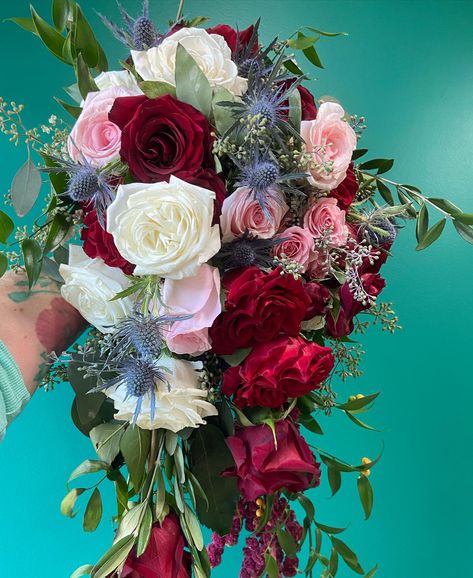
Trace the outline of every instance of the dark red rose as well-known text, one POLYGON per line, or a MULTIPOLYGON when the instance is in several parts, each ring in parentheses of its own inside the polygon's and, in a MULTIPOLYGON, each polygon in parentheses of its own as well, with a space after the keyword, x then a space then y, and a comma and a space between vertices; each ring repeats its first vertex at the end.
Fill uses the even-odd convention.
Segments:
POLYGON ((270 495, 284 488, 290 492, 297 492, 316 486, 320 483, 320 468, 306 442, 294 424, 286 419, 275 423, 277 444, 276 448, 272 430, 268 425, 259 425, 237 429, 235 435, 226 439, 227 443, 233 455, 236 466, 223 474, 237 477, 240 491, 246 500, 254 500, 261 495, 270 495))
POLYGON ((145 551, 138 559, 134 548, 126 561, 121 576, 125 578, 191 578, 191 554, 184 550, 186 543, 176 515, 171 513, 164 520, 161 526, 157 524, 153 526, 149 542, 145 551))
MULTIPOLYGON (((227 25, 218 25, 205 30, 210 34, 217 34, 223 37, 232 51, 232 55, 234 55, 239 51, 244 50, 248 45, 254 32, 254 26, 252 25, 242 31, 238 31, 227 25)), ((252 47, 251 53, 254 54, 258 51, 258 39, 252 47)))
MULTIPOLYGON (((317 108, 314 97, 307 88, 300 85, 296 88, 299 92, 301 99, 301 120, 315 120, 317 113, 317 108)), ((280 84, 286 89, 290 87, 293 81, 291 80, 287 80, 280 84)), ((284 115, 283 113, 284 120, 287 120, 288 116, 287 110, 284 110, 284 115)), ((288 107, 289 103, 286 100, 282 105, 288 107)))
POLYGON ((210 331, 214 352, 218 354, 232 354, 236 349, 248 347, 256 343, 264 343, 272 340, 281 334, 295 336, 299 333, 302 321, 311 302, 300 279, 296 280, 291 274, 280 275, 280 267, 268 273, 254 267, 225 276, 224 284, 228 291, 225 304, 225 311, 217 317, 210 331))
POLYGON ((353 163, 350 162, 345 179, 334 189, 329 192, 329 196, 335 198, 341 209, 346 210, 352 203, 355 197, 359 187, 353 168, 353 163))
MULTIPOLYGON (((347 283, 340 288, 339 298, 340 296, 340 309, 336 321, 330 311, 325 321, 328 334, 337 338, 351 334, 354 328, 353 318, 360 312, 369 308, 369 305, 364 305, 362 302, 355 299, 347 283)), ((365 292, 373 297, 378 296, 385 287, 385 280, 377 273, 365 273, 360 276, 365 292)))
POLYGON ((220 218, 223 202, 227 194, 224 178, 211 169, 202 169, 195 173, 190 173, 184 172, 179 175, 181 179, 190 183, 215 192, 216 196, 214 203, 214 213, 213 224, 218 224, 220 218))
POLYGON ((256 345, 240 366, 230 368, 225 372, 222 388, 224 395, 229 396, 233 395, 233 401, 240 408, 259 406, 264 407, 276 408, 287 402, 289 398, 300 397, 319 387, 322 382, 327 378, 333 368, 334 360, 331 349, 306 340, 300 336, 295 337, 281 337, 274 341, 256 345))
POLYGON ((121 269, 126 274, 131 275, 136 267, 122 257, 116 246, 112 235, 102 228, 97 218, 96 211, 94 210, 87 213, 84 219, 84 227, 81 232, 81 239, 83 243, 84 252, 92 259, 98 257, 102 258, 105 263, 111 267, 116 267, 121 269))
POLYGON ((328 305, 331 299, 331 295, 329 289, 320 283, 313 281, 315 282, 309 282, 304 285, 304 288, 311 300, 311 304, 306 313, 304 320, 308 320, 318 315, 323 315, 326 311, 328 305))
POLYGON ((214 168, 212 153, 212 139, 209 125, 203 115, 191 105, 178 101, 169 94, 155 99, 150 99, 145 96, 120 97, 116 99, 109 115, 110 120, 122 129, 120 156, 127 163, 133 176, 140 182, 151 182, 168 181, 171 175, 179 177, 183 173, 195 173, 203 168, 214 168))

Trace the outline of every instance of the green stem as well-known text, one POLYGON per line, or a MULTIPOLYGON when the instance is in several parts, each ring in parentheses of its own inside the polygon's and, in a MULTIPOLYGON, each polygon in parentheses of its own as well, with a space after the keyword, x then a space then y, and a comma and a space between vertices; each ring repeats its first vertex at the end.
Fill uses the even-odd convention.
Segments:
POLYGON ((182 19, 185 1, 185 0, 180 0, 176 17, 176 22, 178 22, 182 19))

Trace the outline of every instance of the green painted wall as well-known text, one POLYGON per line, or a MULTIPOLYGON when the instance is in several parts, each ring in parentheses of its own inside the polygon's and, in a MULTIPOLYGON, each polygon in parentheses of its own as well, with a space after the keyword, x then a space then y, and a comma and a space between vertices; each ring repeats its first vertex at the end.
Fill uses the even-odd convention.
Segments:
MULTIPOLYGON (((394 301, 404 329, 393 337, 373 330, 362 339, 366 347, 365 374, 358 382, 339 386, 341 395, 383 389, 383 394, 371 416, 371 423, 383 429, 382 434, 364 432, 337 418, 323 420, 326 435, 315 443, 355 462, 364 455, 374 456, 385 442, 384 458, 371 477, 376 490, 374 515, 369 522, 363 522, 353 478, 332 501, 325 484, 312 494, 322 523, 350 526, 346 536, 367 569, 379 561, 381 578, 451 578, 471 576, 470 561, 473 512, 471 494, 473 474, 471 411, 473 400, 471 363, 473 315, 473 249, 448 231, 440 243, 417 255, 412 230, 408 226, 397 242, 393 257, 383 271, 389 282, 383 299, 394 301)), ((350 112, 367 116, 368 128, 362 142, 376 156, 393 156, 396 160, 393 178, 415 184, 434 195, 446 196, 473 213, 473 31, 473 1, 396 1, 240 0, 236 2, 188 0, 188 13, 212 15, 213 22, 239 23, 243 27, 262 15, 264 39, 291 34, 300 24, 350 32, 350 37, 320 42, 320 52, 327 70, 310 70, 318 78, 310 83, 316 95, 336 95, 350 112)), ((39 392, 19 420, 13 425, 0 449, 1 479, 3 498, 0 513, 0 576, 11 578, 63 578, 80 564, 94 561, 109 543, 112 528, 106 517, 96 535, 83 535, 80 517, 72 521, 60 517, 59 506, 69 472, 82 460, 93 455, 89 442, 76 431, 68 418, 72 394, 65 385, 50 393, 39 392)), ((7 23, 0 26, 0 95, 28 105, 26 117, 31 124, 40 124, 58 110, 51 97, 72 81, 69 69, 54 61, 34 38, 7 23)), ((0 191, 5 192, 24 154, 0 138, 0 191)), ((114 15, 113 0, 82 0, 111 56, 119 56, 121 49, 99 25, 92 8, 114 15)), ((0 20, 12 15, 27 15, 28 0, 0 3, 0 20)), ((228 551, 223 567, 214 573, 216 577, 236 577, 237 552, 228 551)), ((164 20, 174 15, 175 1, 152 2, 153 12, 164 20)), ((48 14, 50 0, 35 0, 39 13, 48 14)), ((133 10, 139 2, 130 0, 125 4, 133 10)), ((105 514, 112 513, 112 499, 105 514)), ((351 574, 341 569, 341 578, 351 574)))

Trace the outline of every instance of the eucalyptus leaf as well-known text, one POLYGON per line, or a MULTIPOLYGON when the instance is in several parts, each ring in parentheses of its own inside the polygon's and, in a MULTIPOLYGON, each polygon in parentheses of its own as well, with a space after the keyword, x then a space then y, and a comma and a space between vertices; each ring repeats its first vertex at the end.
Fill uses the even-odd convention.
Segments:
POLYGON ((158 520, 161 516, 164 508, 166 497, 166 488, 163 475, 161 469, 162 468, 158 468, 156 477, 157 487, 157 491, 155 507, 155 515, 158 520))
POLYGON ((297 90, 293 90, 289 96, 289 112, 288 117, 295 130, 299 133, 300 131, 301 121, 302 115, 301 98, 299 90, 295 89, 297 90))
POLYGON ((145 511, 148 506, 147 502, 142 502, 133 507, 122 517, 114 539, 114 544, 126 537, 131 536, 137 537, 139 530, 145 511))
POLYGON ((435 198, 429 197, 429 201, 442 210, 455 217, 457 214, 461 214, 461 209, 448 200, 440 198, 435 198))
POLYGON ((90 438, 95 449, 101 460, 110 464, 111 464, 120 451, 120 444, 121 438, 124 432, 124 424, 117 422, 111 422, 98 425, 90 431, 90 438))
POLYGON ((176 88, 176 95, 179 100, 191 105, 202 113, 205 117, 209 118, 211 112, 212 94, 212 90, 208 80, 195 61, 182 45, 178 43, 176 54, 175 76, 176 88))
POLYGON ((102 500, 100 490, 96 487, 93 492, 90 498, 85 511, 84 516, 83 524, 83 528, 85 532, 94 532, 97 528, 101 520, 103 511, 102 506, 102 500))
POLYGON ((71 575, 70 578, 80 578, 82 577, 90 574, 93 568, 94 567, 90 564, 85 564, 87 565, 83 565, 75 570, 71 575))
POLYGON ((10 235, 13 231, 14 227, 14 223, 10 217, 4 212, 0 210, 0 243, 6 244, 10 235))
POLYGON ((184 511, 184 518, 188 528, 193 540, 195 546, 200 552, 204 546, 204 541, 201 528, 199 521, 193 511, 185 504, 184 511))
POLYGON ((91 574, 91 578, 106 578, 110 575, 113 574, 116 569, 121 566, 128 556, 134 545, 136 539, 132 536, 126 536, 111 547, 97 563, 94 567, 91 574))
POLYGON ((237 97, 223 87, 215 87, 212 103, 212 110, 215 126, 219 134, 222 135, 226 134, 229 129, 234 125, 235 121, 231 108, 222 105, 221 103, 232 103, 237 101, 237 97))
POLYGON ((145 95, 149 98, 154 99, 168 94, 174 97, 176 96, 176 88, 172 85, 163 81, 143 81, 139 83, 140 88, 145 95))
POLYGON ((106 462, 98 460, 86 460, 76 467, 69 477, 68 482, 72 481, 80 476, 95 473, 101 471, 107 471, 110 465, 106 462))
POLYGON ((120 443, 120 448, 125 460, 131 479, 133 485, 136 491, 139 491, 145 474, 145 464, 148 457, 150 445, 150 434, 149 430, 144 430, 136 426, 129 425, 122 436, 120 443))
POLYGON ((61 503, 60 509, 62 514, 67 517, 73 518, 76 514, 74 511, 74 507, 76 503, 78 497, 86 491, 85 488, 74 488, 68 492, 68 493, 64 498, 61 503))
POLYGON ((145 510, 143 518, 139 530, 137 545, 137 557, 141 556, 147 548, 151 534, 153 519, 151 509, 148 504, 145 510))
POLYGON ((426 248, 431 245, 434 241, 438 239, 442 233, 445 227, 446 222, 446 218, 443 218, 430 228, 424 235, 421 241, 416 247, 416 251, 420 251, 426 248))
POLYGON ((11 186, 11 191, 12 203, 16 213, 20 217, 25 216, 31 209, 37 200, 42 184, 40 172, 32 161, 28 159, 17 172, 13 179, 11 186))
POLYGON ((364 475, 359 475, 357 482, 358 491, 360 499, 365 515, 366 520, 370 517, 372 510, 374 497, 372 487, 368 477, 364 475))

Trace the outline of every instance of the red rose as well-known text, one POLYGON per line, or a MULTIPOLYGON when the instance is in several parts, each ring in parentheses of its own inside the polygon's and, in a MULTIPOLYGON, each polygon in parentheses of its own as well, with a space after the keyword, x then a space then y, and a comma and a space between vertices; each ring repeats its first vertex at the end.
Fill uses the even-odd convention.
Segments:
POLYGON ((315 282, 309 282, 304 285, 304 289, 311 300, 311 304, 306 313, 304 320, 308 320, 318 315, 323 315, 326 311, 328 305, 331 299, 331 295, 329 289, 320 283, 313 281, 315 282))
POLYGON ((240 408, 257 406, 275 408, 287 402, 289 398, 300 397, 319 387, 321 383, 327 378, 333 368, 334 360, 331 349, 308 341, 298 335, 297 337, 282 337, 274 341, 257 345, 246 358, 240 366, 230 368, 225 372, 222 388, 222 392, 227 396, 233 395, 233 401, 240 408))
POLYGON ((181 179, 190 183, 215 192, 216 196, 214 203, 214 213, 213 224, 218 224, 220 218, 223 202, 227 194, 224 178, 211 169, 202 169, 195 173, 190 173, 184 172, 179 175, 181 179))
MULTIPOLYGON (((254 26, 252 25, 242 31, 238 31, 227 25, 218 25, 205 30, 210 34, 217 34, 223 37, 230 48, 233 56, 238 51, 243 50, 248 46, 254 31, 254 26)), ((251 52, 254 56, 258 49, 258 41, 257 38, 251 52)))
POLYGON ((140 182, 152 182, 167 181, 171 175, 179 177, 183 173, 193 174, 203 168, 214 168, 212 153, 212 141, 209 124, 203 115, 191 105, 178 101, 169 94, 155 99, 150 99, 144 96, 121 97, 116 99, 109 115, 110 120, 122 129, 120 156, 127 163, 133 176, 140 182))
POLYGON ((176 515, 172 513, 165 518, 161 526, 157 524, 153 526, 149 542, 145 552, 137 559, 135 548, 126 560, 121 577, 126 578, 191 578, 191 556, 184 548, 186 544, 176 515))
MULTIPOLYGON (((314 97, 309 90, 301 85, 297 86, 301 100, 301 120, 315 120, 317 113, 317 108, 314 97)), ((280 84, 287 90, 292 85, 293 81, 291 80, 287 80, 280 84)), ((284 110, 283 118, 286 120, 288 119, 288 111, 284 110)), ((289 103, 290 102, 286 101, 282 105, 288 107, 289 103)))
POLYGON ((102 228, 97 218, 96 210, 88 212, 84 219, 84 227, 81 232, 81 239, 83 243, 84 252, 92 259, 98 257, 102 258, 105 263, 111 267, 116 267, 121 269, 126 274, 131 275, 136 267, 122 257, 116 246, 112 235, 102 228))
MULTIPOLYGON (((346 282, 340 289, 340 309, 336 321, 331 313, 328 314, 326 319, 327 323, 326 325, 328 334, 337 338, 351 334, 354 328, 353 318, 360 312, 369 308, 369 305, 364 305, 361 301, 355 300, 354 295, 346 282)), ((373 297, 378 296, 385 286, 385 280, 377 273, 365 273, 360 276, 365 292, 373 297)))
POLYGON ((210 331, 214 352, 218 354, 232 354, 236 349, 248 347, 256 343, 264 343, 272 340, 281 334, 295 336, 299 333, 302 321, 311 302, 305 291, 301 279, 295 280, 291 274, 280 275, 280 267, 268 273, 255 267, 251 267, 226 276, 223 283, 228 290, 225 305, 225 311, 217 317, 210 331))
POLYGON ((320 468, 306 442, 294 424, 287 420, 277 421, 275 425, 277 444, 276 448, 272 430, 268 425, 260 425, 238 429, 235 434, 226 440, 235 461, 236 466, 223 474, 238 476, 238 488, 246 500, 254 500, 261 495, 270 495, 282 489, 292 492, 298 492, 318 485, 320 481, 320 468))
POLYGON ((329 192, 329 196, 336 199, 341 209, 346 210, 352 203, 355 197, 359 187, 353 168, 353 163, 350 163, 349 167, 348 167, 345 179, 334 189, 329 192))

